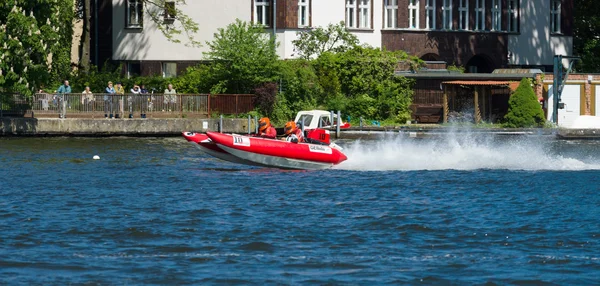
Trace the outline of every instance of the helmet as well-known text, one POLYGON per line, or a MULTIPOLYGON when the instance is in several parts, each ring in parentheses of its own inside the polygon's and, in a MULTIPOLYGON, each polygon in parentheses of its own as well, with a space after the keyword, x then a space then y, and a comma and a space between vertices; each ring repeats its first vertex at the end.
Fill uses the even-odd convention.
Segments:
POLYGON ((264 117, 259 120, 259 130, 260 132, 264 131, 270 126, 270 122, 269 118, 265 117, 264 117))
POLYGON ((290 121, 286 123, 285 128, 285 134, 288 135, 295 131, 297 128, 296 123, 294 121, 290 121))

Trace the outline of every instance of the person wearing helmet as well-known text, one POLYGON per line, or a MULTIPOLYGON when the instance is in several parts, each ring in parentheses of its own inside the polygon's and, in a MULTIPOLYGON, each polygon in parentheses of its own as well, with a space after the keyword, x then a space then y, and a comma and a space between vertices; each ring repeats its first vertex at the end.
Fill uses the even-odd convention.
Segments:
POLYGON ((277 133, 274 127, 271 126, 269 118, 265 117, 264 117, 259 120, 259 133, 256 135, 265 138, 276 139, 277 133))
POLYGON ((304 138, 303 133, 301 129, 297 127, 296 123, 294 121, 290 121, 286 123, 285 128, 285 135, 287 136, 285 139, 286 141, 294 143, 299 143, 304 142, 304 138))

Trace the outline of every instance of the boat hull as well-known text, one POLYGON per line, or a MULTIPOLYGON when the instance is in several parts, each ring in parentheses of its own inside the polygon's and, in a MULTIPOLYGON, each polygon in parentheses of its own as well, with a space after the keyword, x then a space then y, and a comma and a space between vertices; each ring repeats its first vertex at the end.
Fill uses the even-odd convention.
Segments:
POLYGON ((316 170, 329 168, 344 161, 348 158, 337 149, 326 145, 311 144, 305 143, 295 143, 278 140, 250 137, 239 135, 225 134, 214 132, 207 132, 207 136, 221 149, 230 154, 241 159, 262 165, 273 167, 291 169, 303 169, 316 170))
POLYGON ((250 165, 257 166, 265 166, 254 162, 245 160, 228 153, 215 144, 206 134, 200 133, 187 132, 183 132, 184 138, 195 146, 204 153, 224 161, 240 164, 250 165))

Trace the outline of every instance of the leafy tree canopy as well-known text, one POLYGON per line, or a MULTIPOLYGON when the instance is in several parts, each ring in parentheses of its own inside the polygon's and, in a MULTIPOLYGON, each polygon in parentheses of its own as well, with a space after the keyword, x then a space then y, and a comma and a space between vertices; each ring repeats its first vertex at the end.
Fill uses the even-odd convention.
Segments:
POLYGON ((596 73, 600 71, 600 48, 600 6, 596 0, 578 0, 576 5, 574 5, 574 37, 573 42, 575 54, 581 57, 582 61, 579 63, 578 68, 580 72, 587 72, 596 73))
POLYGON ((72 33, 72 21, 74 17, 74 5, 72 0, 40 0, 36 1, 14 0, 5 0, 0 5, 0 91, 7 92, 16 92, 26 95, 30 95, 39 88, 53 81, 59 81, 67 76, 70 72, 70 56, 72 33))
POLYGON ((214 40, 206 43, 210 50, 205 53, 206 59, 210 61, 212 86, 211 93, 252 93, 257 86, 262 83, 276 81, 279 68, 278 57, 276 51, 277 44, 272 39, 262 26, 254 25, 237 19, 236 21, 225 28, 220 28, 214 36, 214 40))
POLYGON ((359 42, 358 38, 347 30, 343 21, 337 24, 330 24, 326 27, 319 27, 304 31, 298 32, 298 39, 292 41, 296 51, 300 57, 307 59, 314 57, 317 57, 326 52, 331 52, 336 53, 346 51, 356 46, 359 42))

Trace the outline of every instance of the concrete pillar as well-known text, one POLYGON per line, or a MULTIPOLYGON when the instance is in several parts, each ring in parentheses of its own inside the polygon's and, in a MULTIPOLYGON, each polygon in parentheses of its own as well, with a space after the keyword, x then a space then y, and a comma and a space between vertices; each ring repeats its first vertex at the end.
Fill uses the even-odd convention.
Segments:
POLYGON ((481 117, 479 107, 479 86, 475 86, 474 93, 474 112, 475 124, 476 124, 480 123, 481 119, 481 117))
POLYGON ((448 87, 444 86, 443 93, 443 123, 447 123, 448 121, 448 115, 449 111, 448 104, 448 97, 447 88, 448 87))

